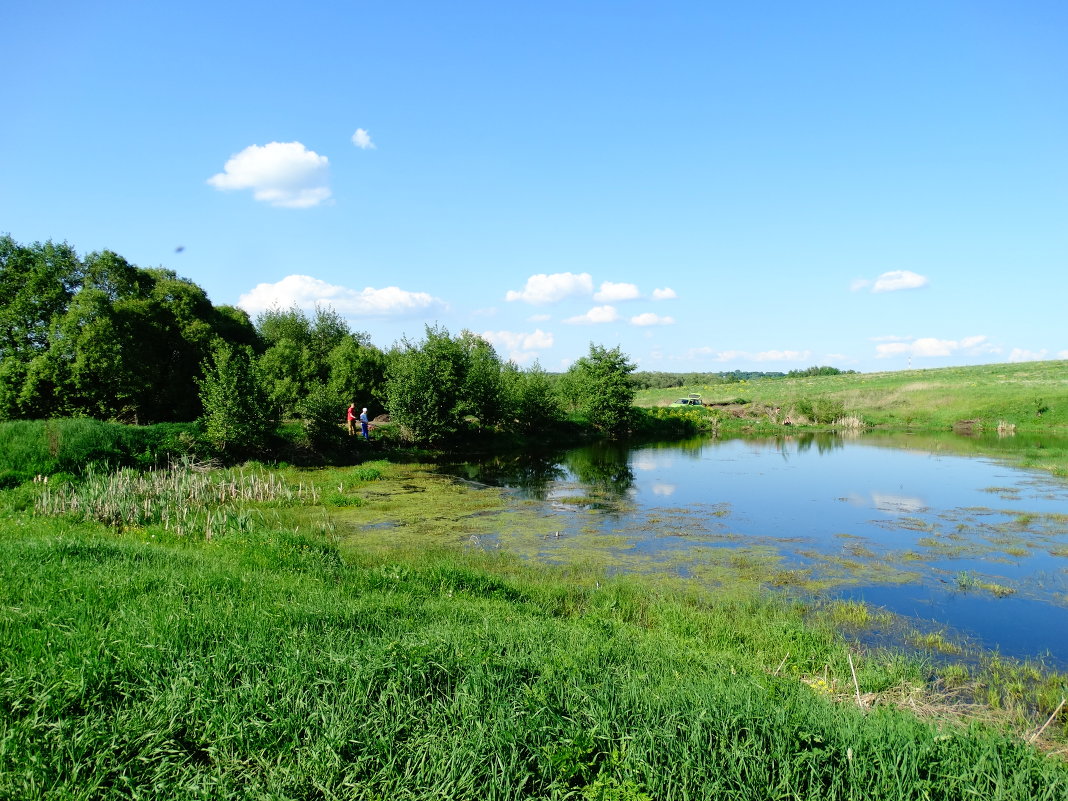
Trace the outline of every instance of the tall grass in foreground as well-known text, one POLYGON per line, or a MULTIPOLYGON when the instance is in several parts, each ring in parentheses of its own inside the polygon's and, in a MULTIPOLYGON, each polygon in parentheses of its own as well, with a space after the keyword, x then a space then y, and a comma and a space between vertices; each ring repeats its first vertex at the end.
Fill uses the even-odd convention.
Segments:
POLYGON ((319 492, 313 485, 292 487, 277 474, 257 466, 198 472, 186 463, 173 465, 166 469, 142 473, 127 469, 105 474, 90 468, 82 482, 46 485, 36 501, 35 510, 44 515, 64 515, 80 520, 100 522, 118 529, 156 524, 180 536, 195 533, 209 539, 216 533, 228 530, 233 523, 245 520, 238 528, 247 528, 248 512, 242 517, 237 506, 250 503, 271 504, 317 503, 319 492))
MULTIPOLYGON (((635 581, 609 581, 598 587, 571 587, 558 572, 526 568, 492 556, 446 552, 382 559, 354 553, 348 562, 326 538, 281 530, 239 530, 209 542, 169 541, 159 528, 155 544, 111 535, 103 527, 0 513, 0 798, 549 799, 1064 799, 1068 793, 1068 768, 984 727, 937 729, 895 709, 840 707, 798 679, 824 671, 849 676, 840 640, 805 625, 791 608, 753 601, 715 602, 649 591, 635 581)), ((909 677, 863 659, 857 666, 861 690, 877 690, 909 677)))

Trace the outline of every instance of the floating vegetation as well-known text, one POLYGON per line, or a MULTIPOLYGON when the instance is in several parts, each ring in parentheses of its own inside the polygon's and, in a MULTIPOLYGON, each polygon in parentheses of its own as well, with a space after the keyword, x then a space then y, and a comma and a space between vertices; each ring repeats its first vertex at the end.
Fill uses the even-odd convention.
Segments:
POLYGON ((994 486, 979 489, 979 491, 998 495, 1001 499, 1008 500, 1019 500, 1021 493, 1020 489, 1015 487, 1006 487, 994 486))
POLYGON ((936 631, 924 633, 915 633, 909 637, 909 642, 919 649, 947 654, 959 654, 963 653, 963 648, 959 645, 946 638, 944 631, 936 631))
POLYGON ((1015 594, 1015 589, 998 583, 986 580, 974 573, 965 570, 957 573, 954 579, 954 583, 958 589, 963 591, 980 590, 988 592, 999 598, 1015 594))

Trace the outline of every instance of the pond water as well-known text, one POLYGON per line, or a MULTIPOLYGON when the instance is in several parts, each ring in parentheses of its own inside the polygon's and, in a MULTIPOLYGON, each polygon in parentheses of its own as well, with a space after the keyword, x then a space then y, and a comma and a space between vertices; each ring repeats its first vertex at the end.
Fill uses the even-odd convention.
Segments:
POLYGON ((588 560, 622 571, 664 572, 718 585, 749 581, 791 592, 863 600, 918 621, 923 628, 946 631, 1011 656, 1042 659, 1061 669, 1068 667, 1068 482, 966 453, 969 443, 953 436, 841 436, 821 434, 769 439, 705 439, 630 448, 602 444, 555 454, 527 454, 445 466, 447 472, 472 480, 512 488, 520 498, 543 504, 553 532, 525 538, 512 534, 478 545, 506 549, 551 563, 588 560))

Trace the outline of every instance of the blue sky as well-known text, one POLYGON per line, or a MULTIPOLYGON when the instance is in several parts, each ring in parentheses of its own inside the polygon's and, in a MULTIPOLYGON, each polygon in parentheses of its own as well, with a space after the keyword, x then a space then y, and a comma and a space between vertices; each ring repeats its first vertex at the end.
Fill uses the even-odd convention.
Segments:
POLYGON ((0 128, 0 230, 21 242, 65 239, 81 253, 110 248, 142 267, 166 266, 204 287, 215 303, 239 304, 254 314, 270 306, 330 304, 381 347, 420 337, 427 322, 485 335, 504 357, 558 371, 596 344, 621 347, 643 370, 787 370, 819 364, 869 371, 1068 357, 1068 11, 1065 2, 604 2, 335 2, 275 3, 13 2, 5 6, 0 68, 6 120, 0 128))

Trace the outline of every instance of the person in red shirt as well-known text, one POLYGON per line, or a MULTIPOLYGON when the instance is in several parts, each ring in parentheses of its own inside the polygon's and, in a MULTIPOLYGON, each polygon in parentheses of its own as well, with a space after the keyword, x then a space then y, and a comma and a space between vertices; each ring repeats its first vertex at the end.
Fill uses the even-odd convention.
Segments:
POLYGON ((347 424, 348 434, 351 436, 355 435, 356 430, 355 426, 357 418, 354 401, 348 408, 347 413, 347 424))

